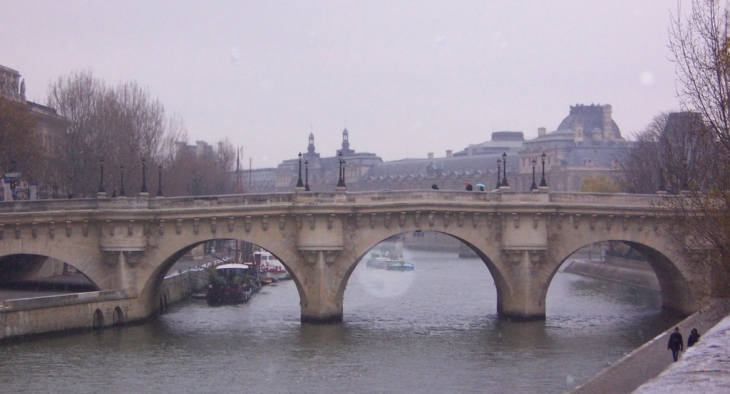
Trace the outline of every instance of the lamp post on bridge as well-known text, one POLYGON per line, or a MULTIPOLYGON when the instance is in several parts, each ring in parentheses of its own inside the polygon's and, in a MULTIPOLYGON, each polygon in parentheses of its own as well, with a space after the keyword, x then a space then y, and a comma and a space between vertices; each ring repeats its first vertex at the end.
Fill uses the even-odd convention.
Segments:
POLYGON ((298 157, 298 179, 297 181, 296 188, 303 188, 304 186, 302 179, 302 173, 301 169, 302 163, 302 154, 303 153, 299 152, 298 157))
POLYGON ((120 175, 121 183, 119 197, 125 197, 124 180, 124 164, 120 165, 120 175))
POLYGON ((498 158, 497 160, 498 168, 497 175, 498 175, 496 187, 495 189, 499 189, 501 186, 501 166, 502 160, 498 158))
POLYGON ((532 167, 532 183, 530 189, 532 191, 534 191, 538 189, 538 188, 535 181, 535 175, 536 163, 536 159, 534 158, 533 157, 531 161, 532 167))
POLYGON ((305 191, 310 191, 310 188, 308 182, 308 160, 305 160, 305 183, 304 188, 305 186, 305 191))
POLYGON ((541 181, 539 187, 541 188, 546 187, 544 188, 548 187, 545 176, 545 168, 546 154, 543 152, 541 156, 542 162, 542 176, 541 181))
POLYGON ((509 187, 509 186, 506 175, 507 159, 506 161, 507 156, 505 151, 502 156, 503 160, 503 177, 501 185, 501 187, 509 187))
POLYGON ((106 194, 104 184, 104 160, 103 156, 100 160, 100 182, 99 187, 97 192, 98 196, 104 197, 106 194))
POLYGON ((159 164, 158 167, 158 188, 156 196, 158 197, 162 197, 163 196, 162 187, 162 164, 159 164))
POLYGON ((140 195, 148 195, 148 192, 146 184, 146 159, 142 157, 142 184, 140 192, 140 195))
POLYGON ((346 187, 345 180, 345 162, 343 159, 343 155, 341 150, 338 155, 339 159, 339 179, 337 185, 338 188, 344 188, 346 187))

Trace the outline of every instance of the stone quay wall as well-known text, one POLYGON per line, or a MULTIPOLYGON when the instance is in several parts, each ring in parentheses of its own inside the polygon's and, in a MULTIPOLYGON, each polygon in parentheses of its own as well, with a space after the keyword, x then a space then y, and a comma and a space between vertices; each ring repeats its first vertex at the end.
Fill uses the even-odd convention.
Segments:
MULTIPOLYGON (((66 331, 82 331, 128 323, 127 315, 137 306, 137 298, 117 290, 102 291, 6 300, 0 304, 0 321, 2 325, 1 341, 19 337, 66 331)), ((163 282, 160 300, 163 312, 170 305, 185 299, 193 292, 203 288, 207 283, 207 272, 196 270, 189 270, 166 277, 163 282)))

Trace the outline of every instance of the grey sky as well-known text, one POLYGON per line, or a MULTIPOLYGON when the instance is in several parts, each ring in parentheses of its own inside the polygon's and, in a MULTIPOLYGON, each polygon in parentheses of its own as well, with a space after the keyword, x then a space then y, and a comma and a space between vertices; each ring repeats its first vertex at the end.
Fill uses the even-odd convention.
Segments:
POLYGON ((88 69, 110 84, 134 79, 161 100, 168 112, 180 114, 184 118, 190 141, 203 140, 211 143, 226 137, 252 159, 254 168, 270 167, 305 150, 311 129, 318 152, 331 157, 340 145, 342 128, 348 128, 352 149, 377 153, 386 160, 444 154, 445 149, 461 150, 469 144, 489 140, 491 131, 510 130, 524 131, 527 138, 535 138, 539 126, 553 131, 575 103, 613 105, 613 116, 625 136, 642 129, 660 111, 677 110, 673 66, 667 46, 670 14, 677 7, 674 0, 548 1, 539 0, 423 1, 28 1, 4 0, 0 5, 0 64, 18 70, 26 80, 27 98, 44 104, 48 83, 74 70, 88 69))

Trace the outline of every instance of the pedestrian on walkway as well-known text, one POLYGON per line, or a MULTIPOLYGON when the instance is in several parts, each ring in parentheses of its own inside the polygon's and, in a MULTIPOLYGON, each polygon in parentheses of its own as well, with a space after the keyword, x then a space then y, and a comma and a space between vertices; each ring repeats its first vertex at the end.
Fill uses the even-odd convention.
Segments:
POLYGON ((691 333, 688 338, 688 342, 687 346, 688 348, 692 346, 699 340, 700 336, 697 329, 693 328, 691 331, 691 333))
POLYGON ((679 352, 683 350, 683 338, 679 331, 679 327, 675 327, 674 332, 670 335, 668 343, 668 349, 672 350, 672 355, 675 363, 677 361, 679 356, 679 352))

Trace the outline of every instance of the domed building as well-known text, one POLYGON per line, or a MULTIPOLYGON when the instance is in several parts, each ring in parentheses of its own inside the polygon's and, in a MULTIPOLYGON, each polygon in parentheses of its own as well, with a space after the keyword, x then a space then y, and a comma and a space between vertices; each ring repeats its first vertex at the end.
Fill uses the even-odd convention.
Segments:
POLYGON ((563 119, 556 130, 549 132, 544 128, 538 128, 538 137, 525 142, 519 154, 519 172, 514 178, 514 190, 528 191, 532 185, 533 159, 535 163, 535 181, 539 187, 541 179, 544 154, 545 177, 550 191, 577 191, 581 189, 586 178, 594 178, 602 176, 613 179, 618 169, 618 161, 632 144, 622 137, 619 127, 612 118, 612 107, 608 105, 578 105, 570 107, 569 115, 563 119))

